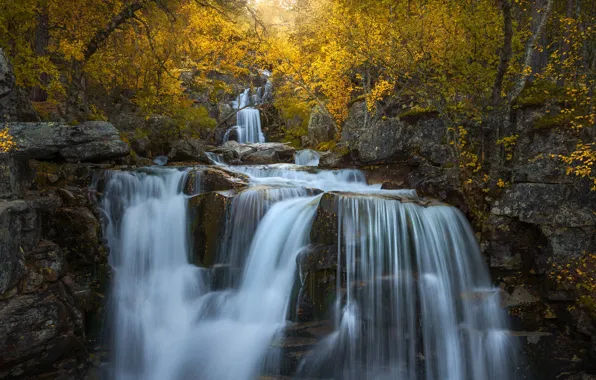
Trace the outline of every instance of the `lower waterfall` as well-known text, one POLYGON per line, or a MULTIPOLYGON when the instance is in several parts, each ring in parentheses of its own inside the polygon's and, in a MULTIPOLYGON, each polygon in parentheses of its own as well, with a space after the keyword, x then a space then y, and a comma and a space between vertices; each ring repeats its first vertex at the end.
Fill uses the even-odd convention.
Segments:
POLYGON ((509 337, 505 315, 500 308, 499 291, 493 288, 472 231, 463 215, 453 207, 423 203, 412 190, 391 191, 368 185, 362 173, 355 170, 307 172, 292 164, 261 167, 238 167, 226 169, 242 172, 250 177, 250 186, 234 197, 228 207, 226 226, 215 263, 230 268, 225 286, 214 287, 213 270, 194 266, 189 240, 188 197, 184 192, 188 170, 175 168, 154 168, 136 171, 107 172, 102 205, 106 218, 104 229, 110 249, 110 261, 114 273, 109 309, 112 356, 107 379, 181 380, 185 379, 230 380, 258 379, 263 375, 280 375, 281 340, 292 316, 293 298, 297 292, 300 255, 308 250, 324 198, 333 200, 330 207, 335 210, 337 267, 334 305, 329 312, 333 331, 302 358, 295 375, 300 379, 506 380, 513 379, 515 348, 509 337))

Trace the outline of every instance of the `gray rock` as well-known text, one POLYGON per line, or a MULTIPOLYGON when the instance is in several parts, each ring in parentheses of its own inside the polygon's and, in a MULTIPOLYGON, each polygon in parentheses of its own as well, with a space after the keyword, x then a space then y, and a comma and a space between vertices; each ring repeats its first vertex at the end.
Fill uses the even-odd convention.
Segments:
POLYGON ((371 125, 362 132, 355 145, 358 151, 360 160, 367 163, 372 162, 378 162, 389 163, 406 161, 415 155, 419 155, 434 165, 443 165, 453 159, 453 153, 447 143, 445 124, 439 119, 434 118, 428 119, 422 119, 413 124, 409 124, 397 118, 387 118, 374 121, 371 125))
POLYGON ((114 140, 99 141, 95 141, 65 148, 60 150, 60 155, 68 161, 71 162, 85 162, 104 161, 128 156, 130 153, 130 148, 124 141, 113 139, 114 140))
POLYGON ((24 196, 25 192, 30 188, 33 177, 33 173, 29 165, 27 157, 22 155, 15 155, 4 153, 0 153, 0 199, 10 199, 24 196))
POLYGON ((70 161, 95 161, 112 159, 126 156, 130 153, 128 146, 120 140, 118 132, 112 124, 106 122, 92 121, 73 126, 59 123, 9 123, 9 130, 17 145, 15 151, 36 159, 50 159, 61 157, 70 161))
POLYGON ((16 285, 25 272, 24 261, 24 253, 21 249, 21 214, 27 211, 27 203, 21 200, 14 201, 0 201, 0 295, 1 295, 16 285))
POLYGON ((69 298, 63 287, 58 284, 34 294, 18 296, 2 303, 0 310, 0 366, 0 374, 5 378, 29 378, 34 375, 56 369, 52 366, 67 354, 83 349, 74 332, 78 327, 73 317, 76 313, 69 302, 69 298))
POLYGON ((210 163, 210 161, 205 154, 206 146, 205 142, 201 140, 193 139, 188 139, 184 140, 180 140, 174 143, 172 148, 168 155, 169 159, 172 161, 196 161, 206 163, 210 163))
POLYGON ((596 225, 596 217, 589 202, 585 202, 574 196, 574 191, 569 185, 559 184, 518 183, 507 189, 501 199, 494 202, 491 212, 496 215, 513 217, 525 222, 534 224, 567 227, 573 227, 592 226, 596 225))
POLYGON ((341 141, 348 143, 351 146, 356 144, 361 134, 366 128, 369 122, 370 117, 367 110, 366 102, 362 101, 354 103, 350 108, 348 116, 342 128, 341 141))
POLYGON ((235 141, 228 141, 221 147, 212 151, 215 153, 222 154, 226 162, 232 163, 261 164, 288 163, 293 163, 294 159, 295 149, 288 145, 283 143, 265 143, 241 144, 235 141))
POLYGON ((334 140, 337 130, 335 123, 329 115, 321 110, 321 108, 316 106, 311 113, 308 125, 308 142, 315 148, 321 143, 334 140))

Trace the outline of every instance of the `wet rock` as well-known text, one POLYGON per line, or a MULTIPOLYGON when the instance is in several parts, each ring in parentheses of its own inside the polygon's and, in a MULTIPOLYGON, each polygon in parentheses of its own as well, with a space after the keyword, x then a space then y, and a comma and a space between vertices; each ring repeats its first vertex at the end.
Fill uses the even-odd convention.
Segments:
POLYGON ((321 110, 321 108, 316 106, 311 113, 308 125, 308 141, 311 146, 315 148, 322 143, 334 140, 338 130, 335 123, 329 115, 321 110))
POLYGON ((15 151, 36 159, 47 159, 62 158, 72 162, 81 161, 96 161, 107 160, 127 156, 130 152, 128 145, 121 140, 117 131, 112 124, 106 122, 92 121, 73 126, 57 123, 9 123, 9 130, 17 145, 15 151))
POLYGON ((219 167, 201 167, 192 170, 189 174, 187 182, 185 186, 185 193, 189 195, 197 194, 200 192, 221 191, 228 190, 241 190, 248 187, 249 179, 246 175, 219 167))
POLYGON ((205 156, 206 145, 203 140, 191 139, 184 140, 180 140, 174 143, 168 155, 169 159, 172 161, 189 161, 206 163, 210 163, 209 159, 205 156))
POLYGON ((190 199, 189 204, 189 215, 193 257, 197 265, 207 267, 211 267, 215 262, 217 252, 224 234, 226 218, 230 204, 235 193, 219 191, 200 194, 190 199))
POLYGON ((277 153, 273 150, 263 150, 247 154, 243 159, 243 162, 249 164, 270 164, 280 162, 277 153))

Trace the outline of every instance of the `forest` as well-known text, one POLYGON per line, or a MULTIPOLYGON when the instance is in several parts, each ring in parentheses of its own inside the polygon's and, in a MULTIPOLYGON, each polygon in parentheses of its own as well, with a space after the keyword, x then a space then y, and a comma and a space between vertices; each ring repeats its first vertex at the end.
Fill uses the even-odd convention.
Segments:
MULTIPOLYGON (((267 375, 293 378, 382 379, 382 374, 405 379, 593 379, 596 369, 596 0, 0 0, 0 285, 0 322, 1 328, 0 379, 83 378, 101 363, 115 363, 105 379, 252 379, 267 375), (158 256, 163 225, 191 232, 162 249, 196 258, 183 265, 226 271, 207 294, 228 288, 251 299, 246 279, 260 278, 251 263, 260 263, 254 246, 277 252, 279 266, 291 245, 293 267, 268 269, 273 286, 283 289, 279 310, 255 300, 254 309, 270 310, 284 325, 288 319, 300 325, 291 333, 274 330, 258 338, 223 329, 222 336, 236 336, 255 357, 226 371, 214 354, 202 346, 179 346, 200 352, 211 365, 200 368, 157 351, 152 354, 183 362, 176 371, 137 363, 152 360, 124 354, 142 349, 124 341, 142 338, 126 335, 127 314, 115 312, 109 317, 122 339, 101 340, 99 316, 130 307, 117 297, 118 272, 141 280, 127 284, 132 289, 145 281, 134 269, 126 273, 124 251, 136 252, 147 269, 174 261, 146 263, 158 256), (320 340, 303 322, 332 324, 339 338, 329 353, 310 346, 305 351, 335 363, 303 359, 304 352, 279 355, 294 363, 289 367, 256 369, 280 335, 320 340), (443 325, 445 343, 438 338, 438 327, 425 324, 424 297, 410 305, 409 293, 429 294, 422 268, 436 266, 453 309, 439 311, 436 322, 454 314, 466 320, 443 325), (39 323, 19 321, 17 315, 30 312, 30 304, 56 305, 47 293, 74 310, 51 339, 40 339, 39 323), (514 356, 487 336, 473 350, 474 339, 450 338, 449 332, 468 324, 481 331, 509 329, 522 340, 514 356), (132 192, 142 198, 153 191, 144 174, 153 173, 166 189, 175 180, 189 200, 162 194, 163 210, 146 199, 147 216, 135 208, 132 192), (490 296, 477 290, 492 286, 504 294, 499 302, 509 322, 490 322, 490 296), (426 216, 423 211, 408 211, 408 203, 423 209, 450 205, 464 216, 426 216), (66 335, 81 344, 49 359, 44 356, 66 335), (493 360, 518 371, 499 371, 487 363, 479 347, 504 355, 493 360), (355 338, 341 338, 348 316, 363 319, 355 338), (161 224, 142 224, 143 232, 126 229, 126 214, 141 220, 162 220, 161 224), (259 247, 261 227, 287 242, 285 246, 268 240, 259 247), (467 314, 472 299, 483 305, 481 323, 467 314), (179 172, 152 172, 157 165, 187 169, 182 179, 179 172), (285 213, 296 219, 291 234, 282 229, 285 213), (373 251, 385 257, 376 264, 360 262, 373 251), (447 346, 462 355, 475 355, 468 361, 449 358, 447 346), (375 323, 395 325, 390 335, 377 332, 375 323), (406 345, 415 329, 423 348, 406 345), (364 249, 367 234, 385 243, 364 249), (410 249, 418 261, 390 256, 410 249), (385 280, 395 287, 389 302, 385 298, 385 280), (402 285, 404 272, 413 273, 413 285, 402 285), (47 243, 61 252, 47 259, 47 243), (441 253, 457 256, 453 263, 443 263, 441 253), (285 204, 289 198, 306 199, 300 206, 285 204), (393 350, 386 336, 403 343, 393 350), (151 243, 120 247, 121 241, 151 243), (411 326, 420 312, 420 332, 411 326), (26 339, 17 338, 22 330, 33 331, 26 339), (470 252, 470 262, 459 258, 462 251, 470 252), (278 215, 278 223, 266 224, 272 214, 278 215), (384 221, 394 212, 403 219, 384 221), (510 356, 525 357, 513 366, 510 356), (286 194, 283 189, 296 187, 298 193, 286 194), (248 200, 248 193, 260 194, 258 200, 248 200), (352 194, 367 194, 358 203, 352 194), (352 304, 371 313, 352 311, 352 304), (230 231, 247 230, 242 237, 230 231), (66 287, 70 296, 57 295, 66 287), (389 207, 379 200, 400 204, 389 207)), ((230 315, 209 303, 219 321, 259 313, 238 303, 230 315)), ((224 341, 197 328, 182 333, 218 345, 224 341)), ((156 335, 145 336, 142 345, 178 344, 156 335)), ((167 283, 169 294, 185 294, 186 290, 167 283)), ((53 318, 39 311, 40 321, 53 318)))

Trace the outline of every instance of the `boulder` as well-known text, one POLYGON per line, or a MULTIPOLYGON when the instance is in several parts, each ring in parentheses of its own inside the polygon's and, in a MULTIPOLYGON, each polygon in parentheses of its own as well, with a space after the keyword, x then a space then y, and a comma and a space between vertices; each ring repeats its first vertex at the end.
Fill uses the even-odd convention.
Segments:
POLYGON ((348 116, 342 128, 341 135, 341 141, 346 142, 349 146, 353 146, 357 143, 359 138, 363 131, 365 131, 369 123, 368 122, 370 118, 365 100, 356 102, 350 107, 348 116))
POLYGON ((205 154, 206 146, 203 140, 193 139, 188 139, 184 140, 180 140, 174 143, 168 155, 169 159, 172 161, 190 161, 197 162, 210 163, 210 161, 205 154))
POLYGON ((7 58, 4 54, 2 49, 0 49, 0 121, 18 121, 31 122, 40 120, 39 115, 32 106, 24 92, 16 86, 16 80, 11 66, 7 58))
POLYGON ((120 139, 118 132, 112 124, 106 122, 92 121, 73 126, 59 123, 9 123, 9 131, 16 143, 15 153, 24 154, 31 158, 40 159, 49 159, 62 158, 72 162, 83 161, 96 161, 107 160, 127 156, 130 151, 129 146, 120 139))
POLYGON ((361 133, 355 146, 358 151, 361 162, 384 162, 389 163, 406 161, 415 155, 419 155, 434 165, 443 165, 453 159, 453 154, 447 143, 445 124, 439 119, 422 119, 413 124, 409 124, 397 118, 384 118, 376 120, 361 133))
POLYGON ((320 107, 316 106, 311 113, 308 125, 308 141, 311 146, 315 148, 322 143, 334 140, 337 132, 337 128, 332 118, 326 113, 322 111, 320 107))

